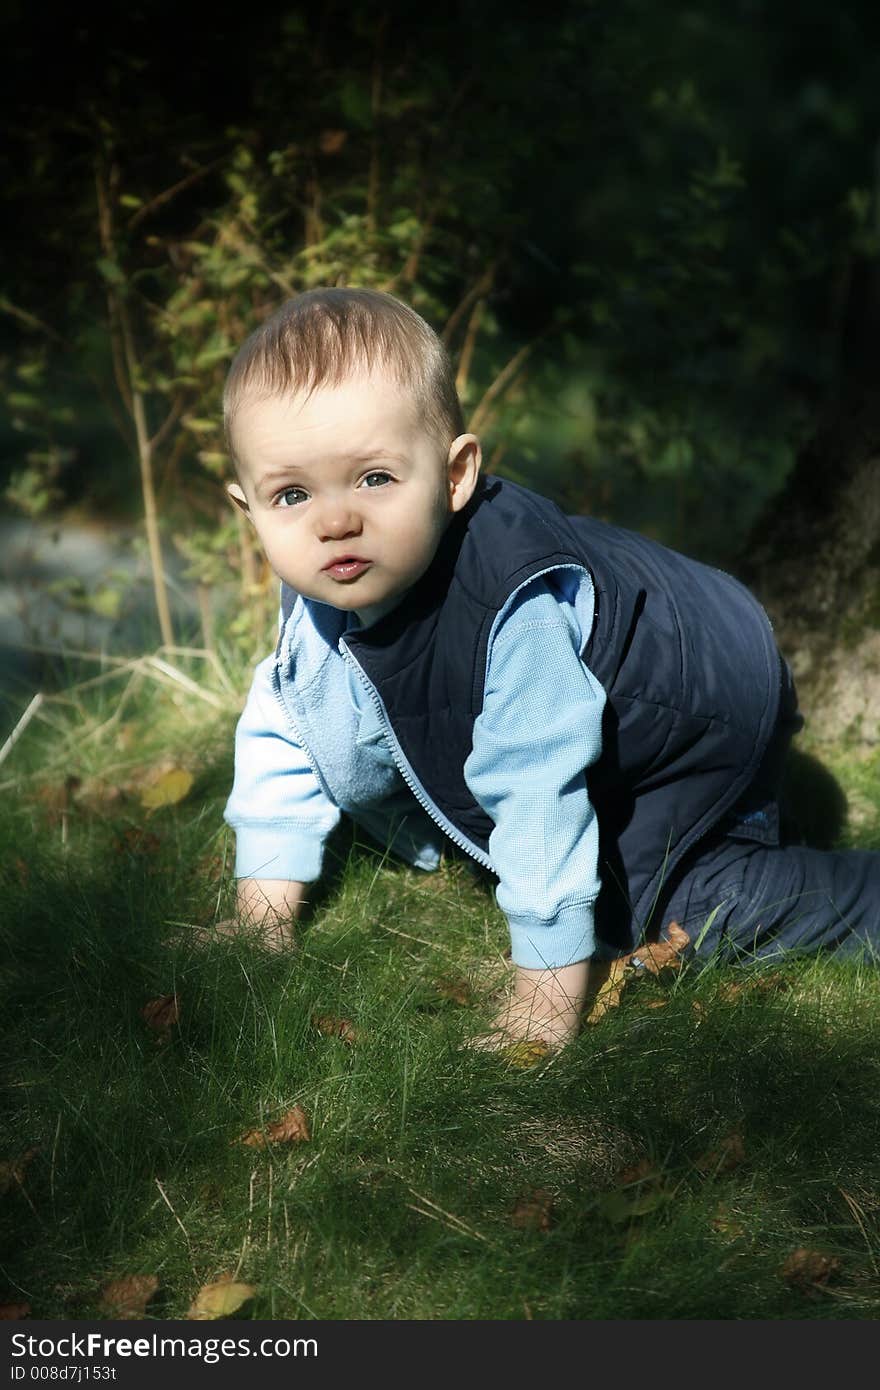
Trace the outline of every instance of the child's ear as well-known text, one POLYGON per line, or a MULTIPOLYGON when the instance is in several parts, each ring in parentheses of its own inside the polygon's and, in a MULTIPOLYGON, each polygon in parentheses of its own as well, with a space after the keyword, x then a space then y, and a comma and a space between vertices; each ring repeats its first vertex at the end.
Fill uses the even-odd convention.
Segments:
POLYGON ((480 441, 475 434, 463 434, 454 439, 450 446, 447 463, 447 480, 450 511, 459 512, 470 499, 476 486, 482 461, 480 441))
POLYGON ((234 504, 247 516, 249 520, 252 520, 249 505, 246 496, 238 483, 230 483, 225 486, 227 494, 234 504))

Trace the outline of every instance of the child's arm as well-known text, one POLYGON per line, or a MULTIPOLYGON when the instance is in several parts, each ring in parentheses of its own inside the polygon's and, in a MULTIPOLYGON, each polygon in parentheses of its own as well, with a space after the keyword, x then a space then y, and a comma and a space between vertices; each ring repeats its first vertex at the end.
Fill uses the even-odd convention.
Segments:
POLYGON ((293 942, 292 923, 301 913, 309 885, 320 877, 325 841, 340 818, 339 808, 327 797, 286 720, 272 688, 273 659, 269 658, 257 667, 249 696, 236 730, 235 781, 224 814, 236 835, 237 913, 243 924, 264 928, 267 946, 284 946, 293 942))
POLYGON ((265 944, 272 949, 283 949, 294 944, 293 922, 299 917, 306 902, 307 884, 297 881, 248 878, 239 878, 237 885, 237 917, 242 924, 260 929, 265 944))
POLYGON ((584 628, 571 603, 564 603, 544 579, 530 585, 499 629, 490 652, 483 709, 475 723, 473 749, 465 766, 465 778, 472 793, 494 823, 488 847, 499 879, 496 897, 509 922, 515 973, 512 995, 496 1020, 496 1039, 539 1038, 561 1044, 576 1035, 586 992, 589 959, 595 948, 593 912, 600 885, 598 873, 598 827, 584 772, 601 754, 604 692, 580 658, 584 628))
POLYGON ((572 1040, 579 1031, 581 1014, 586 994, 589 962, 584 961, 552 970, 539 970, 516 966, 513 988, 508 1001, 494 1021, 499 1034, 498 1040, 502 1045, 511 1039, 537 1039, 561 1046, 572 1040))

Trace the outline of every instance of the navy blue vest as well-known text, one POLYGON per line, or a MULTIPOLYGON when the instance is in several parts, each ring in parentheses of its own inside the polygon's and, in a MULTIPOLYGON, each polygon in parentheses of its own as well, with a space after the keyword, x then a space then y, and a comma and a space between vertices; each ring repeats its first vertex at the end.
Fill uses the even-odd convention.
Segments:
POLYGON ((597 937, 613 950, 629 950, 651 925, 653 912, 682 856, 732 808, 751 783, 774 729, 780 697, 780 658, 767 617, 751 594, 733 578, 628 531, 585 517, 567 517, 554 503, 512 482, 483 477, 468 506, 453 518, 429 570, 393 611, 364 631, 347 634, 346 643, 380 694, 391 724, 416 777, 448 820, 485 852, 493 824, 467 789, 462 768, 471 750, 473 725, 482 708, 490 630, 507 597, 529 578, 558 565, 588 568, 595 587, 596 618, 581 656, 607 693, 601 760, 586 775, 600 830, 601 891, 596 913, 597 937))

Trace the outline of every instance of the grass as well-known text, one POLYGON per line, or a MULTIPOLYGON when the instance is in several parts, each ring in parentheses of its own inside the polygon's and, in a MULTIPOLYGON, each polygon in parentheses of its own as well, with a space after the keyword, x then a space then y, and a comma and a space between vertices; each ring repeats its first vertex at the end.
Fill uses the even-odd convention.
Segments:
MULTIPOLYGON (((468 1048, 504 972, 505 925, 486 884, 455 858, 436 875, 419 875, 344 832, 334 839, 331 872, 295 959, 266 956, 244 938, 198 947, 192 930, 230 914, 230 844, 220 816, 230 779, 234 710, 219 714, 185 691, 147 684, 115 722, 113 682, 33 723, 7 762, 0 814, 4 1095, 0 1179, 0 1302, 27 1301, 40 1319, 100 1316, 102 1287, 120 1275, 155 1274, 160 1284, 148 1315, 183 1318, 199 1286, 230 1272, 257 1288, 241 1317, 327 1319, 875 1319, 880 1304, 880 971, 857 963, 793 960, 769 973, 725 969, 633 982, 619 1005, 562 1053, 525 1067, 468 1048), (135 792, 114 798, 109 790, 170 757, 197 774, 185 801, 147 813, 135 792), (253 1148, 238 1142, 245 1131, 271 1122, 298 1103, 310 1118, 309 1142, 253 1148), (175 993, 181 1017, 163 1042, 140 1015, 146 1000, 175 993), (817 1250, 830 1262, 812 1273, 780 1273, 795 1249, 817 1250), (318 1031, 315 1016, 351 1019, 355 1043, 318 1031), (71 773, 83 781, 66 808, 58 788, 71 773)), ((841 757, 836 776, 858 790, 860 843, 878 845, 877 776, 841 757)))

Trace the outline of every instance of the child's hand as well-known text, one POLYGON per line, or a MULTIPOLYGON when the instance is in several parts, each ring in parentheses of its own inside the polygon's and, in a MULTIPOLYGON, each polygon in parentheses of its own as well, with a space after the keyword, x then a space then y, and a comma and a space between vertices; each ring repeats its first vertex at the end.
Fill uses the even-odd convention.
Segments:
POLYGON ((228 918, 213 924, 209 927, 200 929, 197 934, 200 944, 209 944, 216 939, 231 938, 245 936, 254 940, 256 944, 272 952, 280 952, 293 949, 296 943, 292 925, 277 920, 258 923, 243 922, 237 918, 228 918))
POLYGON ((549 1047, 562 1047, 577 1036, 587 984, 587 961, 554 970, 534 970, 517 966, 510 996, 495 1017, 491 1031, 475 1040, 472 1045, 482 1050, 498 1051, 518 1042, 529 1041, 546 1043, 549 1047))
POLYGON ((306 884, 285 880, 262 880, 243 878, 237 884, 237 917, 224 920, 197 933, 198 944, 208 944, 215 939, 245 935, 252 936, 261 947, 273 952, 287 951, 295 946, 294 922, 305 905, 306 884))

